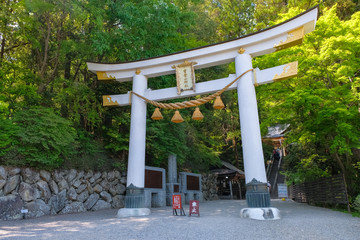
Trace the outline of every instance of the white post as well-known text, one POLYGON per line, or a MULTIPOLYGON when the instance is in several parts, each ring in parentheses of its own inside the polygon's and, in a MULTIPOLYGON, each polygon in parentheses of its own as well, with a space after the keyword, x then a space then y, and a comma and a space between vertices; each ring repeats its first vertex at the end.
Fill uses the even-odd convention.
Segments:
MULTIPOLYGON (((239 79, 237 88, 242 141, 244 165, 246 185, 246 199, 248 207, 241 209, 240 213, 241 217, 261 220, 270 219, 280 219, 279 209, 270 207, 270 195, 267 189, 267 183, 264 159, 263 154, 259 121, 256 97, 255 88, 253 84, 253 72, 249 72, 239 79)), ((242 54, 235 57, 236 76, 240 75, 249 69, 252 69, 252 57, 248 54, 242 54)))
MULTIPOLYGON (((258 112, 255 89, 252 79, 253 77, 253 72, 247 72, 238 82, 237 90, 238 92, 238 101, 240 120, 244 165, 246 184, 255 179, 260 182, 265 183, 267 182, 263 153, 260 130, 258 112)), ((252 68, 252 57, 248 54, 240 54, 235 59, 236 76, 238 76, 247 70, 252 68)))
MULTIPOLYGON (((146 135, 146 112, 147 110, 145 101, 134 95, 132 95, 131 104, 131 114, 130 135, 127 180, 127 187, 125 199, 125 207, 118 210, 117 216, 120 218, 134 216, 139 216, 148 215, 152 212, 148 208, 144 208, 145 200, 144 190, 145 168, 145 157, 146 135)), ((147 78, 142 75, 135 75, 133 78, 133 86, 132 90, 140 95, 144 95, 144 93, 147 88, 147 78)))
MULTIPOLYGON (((146 119, 147 105, 145 101, 134 95, 132 95, 131 104, 131 114, 130 135, 128 164, 127 181, 127 186, 132 184, 136 187, 140 188, 144 188, 145 166, 145 157, 146 135, 146 119)), ((147 78, 143 75, 135 75, 133 78, 133 86, 132 91, 137 93, 144 96, 144 93, 147 88, 147 78)))

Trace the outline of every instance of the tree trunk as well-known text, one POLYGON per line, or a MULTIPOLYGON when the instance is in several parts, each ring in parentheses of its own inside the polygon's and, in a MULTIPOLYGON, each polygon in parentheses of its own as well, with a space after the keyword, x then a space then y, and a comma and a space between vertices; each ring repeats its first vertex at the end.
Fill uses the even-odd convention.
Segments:
POLYGON ((4 57, 5 47, 5 38, 2 38, 1 46, 0 59, 0 65, 4 57))

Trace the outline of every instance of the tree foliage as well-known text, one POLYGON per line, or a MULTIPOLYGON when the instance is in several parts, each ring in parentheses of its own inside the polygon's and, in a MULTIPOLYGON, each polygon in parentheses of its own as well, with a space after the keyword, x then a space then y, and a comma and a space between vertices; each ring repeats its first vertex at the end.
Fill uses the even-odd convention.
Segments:
MULTIPOLYGON (((353 14, 349 20, 341 21, 337 15, 337 5, 329 9, 324 9, 323 15, 318 19, 316 29, 306 37, 302 45, 275 54, 272 56, 255 59, 259 66, 270 64, 275 61, 283 63, 299 60, 299 73, 297 78, 273 85, 265 86, 259 91, 258 95, 275 96, 270 102, 266 97, 261 96, 261 105, 260 109, 264 109, 266 121, 262 122, 265 126, 274 122, 290 123, 291 128, 287 136, 287 143, 298 142, 297 147, 302 154, 295 158, 299 161, 294 165, 289 165, 287 172, 299 181, 303 181, 315 176, 320 176, 324 174, 335 174, 340 172, 346 175, 351 185, 356 186, 356 171, 353 166, 358 160, 353 155, 353 151, 360 148, 359 101, 359 94, 358 90, 360 62, 359 63, 360 43, 357 37, 359 30, 359 12, 353 14)), ((288 18, 290 14, 297 14, 299 9, 289 9, 288 14, 282 15, 288 18)), ((289 159, 293 159, 296 154, 289 154, 289 159)), ((353 186, 355 192, 360 190, 353 186)))
MULTIPOLYGON (((299 60, 299 73, 297 78, 257 87, 257 95, 262 134, 265 134, 268 126, 278 123, 290 124, 287 140, 290 146, 288 176, 295 181, 303 181, 315 177, 342 172, 347 175, 351 186, 359 185, 357 178, 359 174, 359 104, 360 98, 359 61, 360 44, 358 36, 360 31, 359 1, 355 0, 336 1, 296 0, 269 0, 213 1, 207 0, 175 1, 165 0, 83 1, 63 0, 59 1, 45 0, 1 1, 0 21, 0 156, 2 163, 24 164, 32 166, 51 168, 58 167, 90 167, 94 168, 127 166, 130 117, 130 107, 114 108, 105 108, 101 106, 102 95, 127 93, 131 88, 131 83, 101 83, 86 69, 86 61, 107 62, 129 61, 158 56, 235 38, 273 25, 288 19, 319 3, 320 14, 315 31, 306 36, 302 45, 254 59, 253 66, 262 69, 299 60)), ((186 121, 178 126, 170 122, 172 111, 164 111, 165 121, 157 122, 147 120, 146 165, 166 167, 169 152, 177 154, 181 168, 197 171, 204 171, 226 159, 242 169, 241 139, 236 91, 229 91, 221 96, 227 108, 215 112, 209 103, 200 108, 206 118, 200 122, 191 121, 192 108, 180 111, 186 121)), ((235 71, 233 63, 196 71, 196 81, 201 82, 228 76, 235 71)), ((149 87, 153 89, 175 86, 175 76, 163 76, 149 79, 149 87)), ((148 106, 148 119, 154 107, 148 106)), ((353 192, 360 192, 355 186, 353 192)))

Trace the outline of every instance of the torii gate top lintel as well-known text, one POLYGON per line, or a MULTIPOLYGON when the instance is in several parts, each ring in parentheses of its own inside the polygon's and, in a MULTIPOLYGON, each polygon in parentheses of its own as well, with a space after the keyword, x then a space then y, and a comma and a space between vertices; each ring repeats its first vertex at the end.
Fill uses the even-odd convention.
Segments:
POLYGON ((87 62, 88 69, 98 75, 98 80, 132 81, 134 75, 140 71, 144 75, 150 78, 163 75, 174 74, 175 70, 171 66, 183 63, 185 61, 196 61, 195 69, 199 69, 218 65, 233 62, 240 48, 244 48, 245 52, 253 57, 264 55, 270 53, 301 43, 304 35, 314 30, 318 16, 318 5, 286 21, 274 26, 268 28, 236 39, 171 54, 152 58, 128 62, 111 64, 87 62))

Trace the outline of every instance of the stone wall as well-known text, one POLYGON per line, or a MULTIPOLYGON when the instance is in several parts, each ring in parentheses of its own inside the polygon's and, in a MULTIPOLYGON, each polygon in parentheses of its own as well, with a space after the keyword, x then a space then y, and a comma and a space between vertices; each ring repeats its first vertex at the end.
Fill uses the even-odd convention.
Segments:
POLYGON ((28 168, 4 167, 0 166, 0 219, 5 220, 12 220, 25 218, 39 217, 45 215, 51 215, 90 211, 111 208, 120 208, 124 207, 124 196, 126 188, 126 177, 116 170, 105 172, 81 171, 72 169, 70 170, 57 170, 50 172, 43 170, 39 171, 28 168), (29 211, 24 214, 20 211, 25 209, 29 211))
POLYGON ((213 174, 202 174, 202 191, 204 200, 218 200, 219 198, 217 194, 217 188, 216 190, 217 182, 217 175, 213 174))

